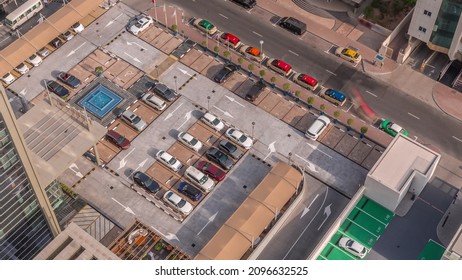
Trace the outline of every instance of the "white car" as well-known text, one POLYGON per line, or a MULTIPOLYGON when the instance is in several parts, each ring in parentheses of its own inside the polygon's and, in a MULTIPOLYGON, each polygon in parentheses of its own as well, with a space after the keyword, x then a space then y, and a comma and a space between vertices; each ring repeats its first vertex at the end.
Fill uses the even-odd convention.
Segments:
POLYGON ((347 237, 342 237, 339 241, 338 243, 340 247, 341 247, 350 253, 360 258, 364 258, 364 257, 368 252, 368 250, 362 244, 347 237))
POLYGON ((218 131, 222 130, 224 127, 224 123, 217 117, 212 114, 208 113, 206 113, 201 119, 203 122, 215 130, 218 131))
POLYGON ((74 36, 72 32, 68 30, 67 32, 66 30, 66 32, 62 34, 62 38, 66 40, 66 41, 70 41, 73 37, 74 39, 74 36))
POLYGON ((166 202, 173 208, 177 210, 183 214, 183 215, 187 215, 190 214, 193 209, 192 205, 177 194, 171 191, 167 191, 164 195, 163 199, 166 202))
POLYGON ((322 132, 327 128, 330 123, 330 119, 324 115, 320 115, 308 129, 305 134, 306 137, 313 140, 317 140, 317 139, 322 132))
POLYGON ((39 55, 35 54, 31 55, 27 60, 27 62, 28 62, 34 66, 36 67, 40 65, 43 61, 40 57, 39 55))
POLYGON ((76 33, 80 33, 86 28, 79 22, 76 23, 71 27, 74 32, 76 33))
POLYGON ((203 147, 203 145, 198 139, 194 137, 190 134, 185 132, 180 132, 178 135, 178 140, 186 146, 191 149, 197 152, 203 147))
POLYGON ((15 69, 18 73, 23 74, 25 74, 29 72, 29 70, 28 66, 24 63, 20 63, 19 65, 15 67, 15 69))
POLYGON ((140 18, 133 24, 129 27, 128 31, 135 35, 137 35, 141 32, 148 28, 149 26, 153 24, 154 21, 153 20, 150 16, 143 16, 140 18))
POLYGON ((121 117, 123 121, 124 121, 138 131, 142 131, 147 125, 141 118, 132 112, 127 110, 128 111, 124 111, 121 117))
POLYGON ((250 149, 253 144, 253 140, 242 132, 234 128, 229 128, 226 132, 225 134, 227 138, 248 150, 249 149, 250 149))
POLYGON ((179 171, 182 167, 183 166, 181 162, 171 155, 166 152, 162 150, 160 150, 156 155, 157 160, 161 162, 161 163, 165 165, 169 168, 176 172, 179 171))
POLYGON ((143 95, 142 100, 147 104, 153 108, 159 111, 161 111, 165 109, 167 104, 163 100, 153 94, 147 93, 143 95))
POLYGON ((45 47, 44 47, 37 52, 42 58, 43 58, 47 57, 49 54, 49 49, 45 47))
POLYGON ((10 73, 8 72, 1 78, 6 85, 9 85, 15 81, 15 77, 10 73))

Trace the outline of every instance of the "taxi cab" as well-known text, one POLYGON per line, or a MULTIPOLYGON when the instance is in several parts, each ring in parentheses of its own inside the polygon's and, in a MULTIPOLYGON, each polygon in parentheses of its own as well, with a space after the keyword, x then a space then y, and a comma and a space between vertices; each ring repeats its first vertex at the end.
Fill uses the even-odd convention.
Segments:
POLYGON ((339 47, 338 47, 335 52, 336 56, 343 58, 343 59, 355 64, 360 62, 362 58, 360 54, 356 51, 349 48, 339 47))
POLYGON ((338 106, 343 106, 346 101, 346 95, 336 90, 325 88, 321 91, 320 95, 321 97, 334 104, 338 106))
POLYGON ((223 32, 219 36, 220 43, 221 42, 225 44, 228 45, 233 48, 236 49, 242 44, 239 38, 232 34, 223 32))
POLYGON ((206 20, 201 18, 197 18, 193 23, 194 26, 202 31, 207 33, 210 35, 212 35, 217 32, 217 30, 216 26, 209 21, 206 20))
POLYGON ((267 66, 271 69, 278 73, 279 73, 285 76, 289 76, 292 72, 293 71, 291 65, 281 60, 275 59, 269 59, 267 62, 267 66))
POLYGON ((295 76, 294 77, 294 82, 295 82, 303 87, 313 91, 318 87, 318 81, 310 76, 302 73, 295 76))
POLYGON ((266 57, 266 55, 260 51, 260 49, 246 45, 242 45, 242 46, 239 51, 244 55, 249 58, 258 62, 263 61, 266 57))

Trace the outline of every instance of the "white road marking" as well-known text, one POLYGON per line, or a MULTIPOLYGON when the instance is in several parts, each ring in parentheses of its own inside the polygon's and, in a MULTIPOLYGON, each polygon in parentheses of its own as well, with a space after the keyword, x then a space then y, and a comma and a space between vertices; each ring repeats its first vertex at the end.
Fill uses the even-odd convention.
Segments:
POLYGON ((408 116, 409 115, 419 120, 420 120, 420 118, 408 112, 408 116))
POLYGON ((230 19, 228 17, 220 13, 219 14, 220 16, 226 19, 230 19))
POLYGON ((324 70, 326 71, 332 75, 337 76, 335 73, 326 69, 324 70))
POLYGON ((462 142, 462 140, 454 136, 451 137, 460 142, 462 142))
POLYGON ((349 111, 353 106, 355 104, 351 104, 351 106, 344 112, 349 112, 349 111))
POLYGON ((263 37, 262 35, 254 31, 251 32, 258 36, 263 37))
POLYGON ((367 93, 375 97, 376 97, 378 96, 373 93, 367 90, 366 89, 366 93, 367 93))
POLYGON ((298 54, 290 50, 288 50, 289 52, 297 56, 300 56, 298 54))

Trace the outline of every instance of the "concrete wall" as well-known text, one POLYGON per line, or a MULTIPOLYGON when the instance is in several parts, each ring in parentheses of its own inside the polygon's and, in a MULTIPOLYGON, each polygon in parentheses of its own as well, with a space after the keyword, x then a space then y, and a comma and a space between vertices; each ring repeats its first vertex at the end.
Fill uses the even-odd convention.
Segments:
POLYGON ((387 52, 388 46, 405 27, 410 21, 412 17, 413 11, 412 9, 408 14, 390 34, 382 43, 381 47, 379 51, 380 54, 386 54, 387 52))
POLYGON ((434 0, 430 1, 426 0, 418 0, 415 6, 411 22, 409 27, 408 34, 424 42, 428 43, 435 24, 436 20, 442 1, 443 0, 434 0), (424 10, 431 12, 430 16, 424 14, 424 10), (419 26, 424 28, 427 30, 424 32, 419 30, 419 26))
POLYGON ((375 201, 384 207, 391 211, 394 211, 399 203, 399 193, 385 186, 384 185, 368 175, 366 178, 364 185, 365 187, 365 191, 364 195, 375 201))

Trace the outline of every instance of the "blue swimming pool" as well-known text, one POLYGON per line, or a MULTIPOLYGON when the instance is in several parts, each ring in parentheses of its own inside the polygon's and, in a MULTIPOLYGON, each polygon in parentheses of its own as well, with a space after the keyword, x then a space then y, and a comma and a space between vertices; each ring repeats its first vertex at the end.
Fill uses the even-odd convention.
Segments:
POLYGON ((124 99, 106 87, 101 84, 99 84, 77 103, 84 107, 94 115, 99 118, 103 118, 105 116, 121 102, 124 99))

